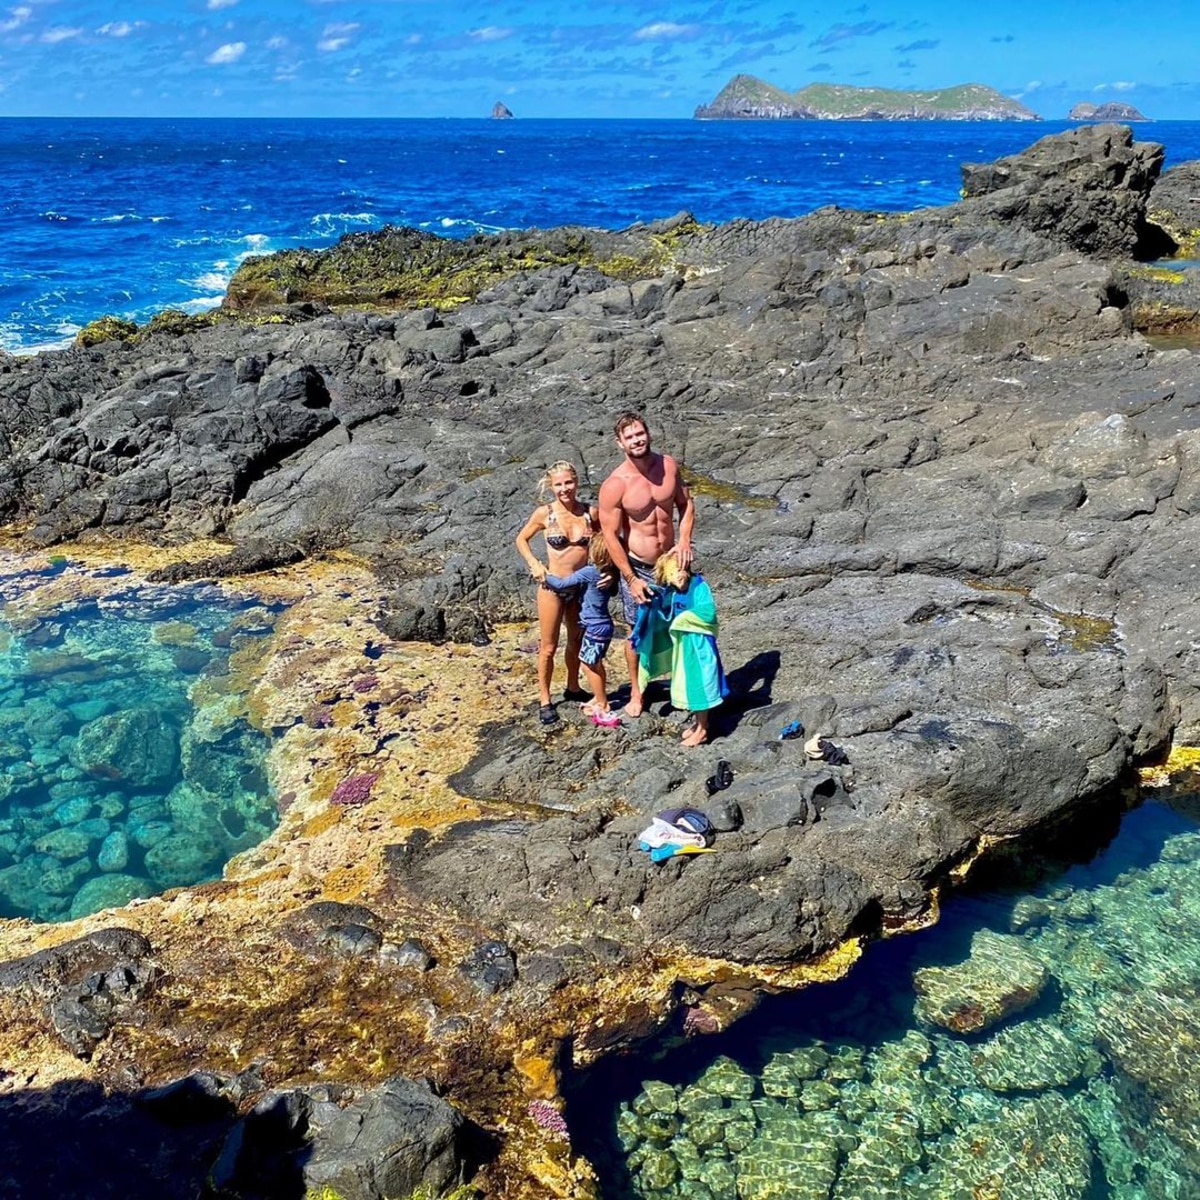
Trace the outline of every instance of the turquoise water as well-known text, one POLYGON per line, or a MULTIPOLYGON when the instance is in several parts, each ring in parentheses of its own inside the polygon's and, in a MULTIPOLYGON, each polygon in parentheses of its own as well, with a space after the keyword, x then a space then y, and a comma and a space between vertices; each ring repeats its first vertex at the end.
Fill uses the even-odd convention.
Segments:
POLYGON ((62 562, 33 571, 5 562, 0 577, 0 916, 62 921, 168 889, 217 878, 229 857, 267 837, 279 818, 264 769, 267 740, 246 722, 230 670, 230 656, 270 632, 276 615, 265 606, 229 597, 213 586, 121 587, 120 571, 87 571, 62 562), (53 587, 54 604, 37 598, 53 587))
POLYGON ((1017 891, 959 897, 949 902, 936 929, 876 945, 842 982, 767 1003, 727 1035, 696 1041, 662 1058, 653 1073, 607 1080, 615 1106, 601 1142, 585 1147, 601 1167, 604 1197, 869 1200, 1193 1200, 1200 1195, 1200 1041, 1196 1016, 1200 975, 1200 806, 1195 797, 1149 802, 1126 816, 1115 839, 1092 860, 1017 891))

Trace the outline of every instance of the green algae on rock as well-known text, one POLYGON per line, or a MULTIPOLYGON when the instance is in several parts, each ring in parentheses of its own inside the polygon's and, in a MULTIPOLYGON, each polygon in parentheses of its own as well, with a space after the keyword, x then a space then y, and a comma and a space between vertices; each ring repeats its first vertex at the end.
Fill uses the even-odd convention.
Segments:
POLYGON ((675 248, 703 230, 689 214, 616 232, 575 227, 474 236, 464 240, 449 239, 408 227, 387 226, 376 232, 349 233, 330 249, 318 251, 300 249, 247 259, 239 268, 230 283, 224 303, 225 310, 242 313, 301 302, 370 309, 451 308, 474 300, 480 293, 515 274, 553 266, 592 267, 615 279, 629 281, 658 277, 675 263, 675 248))

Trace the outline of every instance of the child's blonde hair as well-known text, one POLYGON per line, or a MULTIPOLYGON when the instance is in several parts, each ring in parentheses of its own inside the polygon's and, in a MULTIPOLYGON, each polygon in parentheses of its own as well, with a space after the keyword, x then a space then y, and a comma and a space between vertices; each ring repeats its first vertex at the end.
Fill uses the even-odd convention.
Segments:
POLYGON ((597 532, 589 539, 589 562, 602 570, 612 566, 612 560, 605 535, 601 532, 597 532))
POLYGON ((669 586, 668 573, 672 567, 683 571, 686 576, 691 574, 690 568, 685 568, 679 563, 676 548, 673 547, 659 556, 654 565, 653 575, 655 583, 660 586, 669 586))
POLYGON ((569 461, 561 460, 550 465, 539 480, 537 486, 537 494, 539 499, 544 499, 551 488, 551 482, 553 475, 564 471, 569 472, 577 485, 579 481, 578 469, 569 461))

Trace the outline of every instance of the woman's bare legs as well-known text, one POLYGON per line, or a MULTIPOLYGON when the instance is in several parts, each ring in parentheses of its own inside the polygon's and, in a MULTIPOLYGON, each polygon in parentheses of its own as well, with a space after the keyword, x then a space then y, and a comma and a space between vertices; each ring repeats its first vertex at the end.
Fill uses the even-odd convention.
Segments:
POLYGON ((694 725, 681 738, 681 744, 690 747, 699 746, 708 741, 709 710, 694 712, 694 725))
POLYGON ((581 663, 579 657, 583 636, 583 632, 579 617, 579 601, 575 599, 564 603, 562 616, 566 629, 566 643, 564 657, 566 672, 566 690, 575 692, 580 690, 579 677, 581 663))
MULTIPOLYGON (((537 608, 539 624, 539 645, 537 669, 539 690, 539 705, 551 705, 551 686, 561 627, 566 607, 557 593, 545 586, 539 586, 537 593, 537 608)), ((578 642, 575 654, 576 681, 578 677, 578 642)))

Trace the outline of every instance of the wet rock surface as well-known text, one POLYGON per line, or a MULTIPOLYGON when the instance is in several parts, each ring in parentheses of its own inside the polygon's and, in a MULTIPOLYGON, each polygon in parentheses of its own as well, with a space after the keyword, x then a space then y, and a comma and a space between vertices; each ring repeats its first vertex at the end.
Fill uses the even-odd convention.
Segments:
MULTIPOLYGON (((215 534, 235 544, 187 558, 178 578, 278 570, 297 554, 351 549, 376 570, 370 590, 347 583, 338 618, 280 625, 277 655, 247 713, 278 733, 285 828, 232 872, 256 897, 243 912, 218 891, 198 902, 209 923, 193 951, 173 925, 166 950, 185 983, 145 1009, 158 1064, 192 1054, 262 1056, 283 1084, 310 1073, 360 1081, 414 1055, 485 1120, 524 1097, 555 1094, 554 1048, 569 1043, 579 1063, 662 1030, 679 1004, 679 974, 722 1014, 717 976, 731 968, 747 990, 858 939, 929 918, 931 892, 992 841, 1034 834, 1113 793, 1141 760, 1200 730, 1194 571, 1185 554, 1199 510, 1200 355, 1155 350, 1136 332, 1117 257, 1137 250, 1159 153, 1102 126, 998 167, 963 204, 893 217, 825 209, 802 220, 640 230, 634 240, 673 238, 649 277, 626 279, 586 262, 543 262, 493 280, 452 311, 292 313, 288 324, 190 326, 0 364, 0 514, 28 523, 27 545, 112 536, 183 541, 215 534), (565 456, 578 463, 588 498, 616 461, 610 423, 622 408, 645 409, 657 444, 684 462, 699 506, 696 545, 722 614, 721 645, 734 696, 713 718, 714 745, 688 752, 661 691, 639 721, 600 731, 570 713, 550 732, 533 720, 529 656, 503 622, 532 618, 533 595, 511 545, 544 467, 565 456), (729 806, 712 854, 654 865, 635 843, 650 815, 668 805, 729 806), (221 1039, 173 1018, 170 1001, 201 982, 188 957, 220 965, 221 1039), (332 996, 366 1029, 398 1011, 379 1052, 360 1039, 336 1052, 332 996), (814 763, 778 733, 792 720, 845 749, 849 765, 814 763), (703 787, 724 758, 733 784, 711 801, 703 787), (289 1025, 298 1010, 319 1030, 308 1042, 289 1025), (370 776, 351 802, 336 802, 337 787, 370 776), (406 652, 408 639, 460 644, 406 652)), ((205 846, 156 829, 152 813, 137 825, 157 887, 176 886, 205 846)), ((176 749, 109 722, 95 733, 128 739, 143 774, 176 749)), ((114 895, 142 886, 96 829, 114 895)), ((137 1059, 117 1033, 96 1044, 108 1070, 137 1059)), ((177 747, 196 781, 219 747, 177 747)), ((512 1134, 510 1163, 537 1142, 527 1120, 512 1134)), ((45 852, 69 874, 72 846, 55 842, 45 852)), ((38 669, 84 671, 87 665, 46 658, 38 669)), ((137 909, 151 926, 177 902, 137 909)), ((672 1164, 651 1157, 647 1171, 665 1181, 672 1164)), ((816 1130, 821 1089, 808 1088, 816 1130)))

